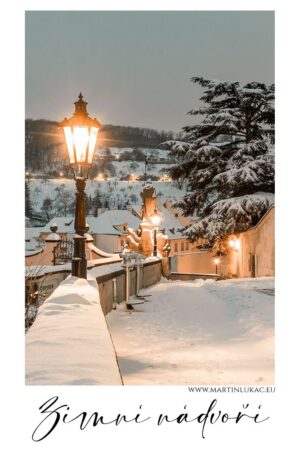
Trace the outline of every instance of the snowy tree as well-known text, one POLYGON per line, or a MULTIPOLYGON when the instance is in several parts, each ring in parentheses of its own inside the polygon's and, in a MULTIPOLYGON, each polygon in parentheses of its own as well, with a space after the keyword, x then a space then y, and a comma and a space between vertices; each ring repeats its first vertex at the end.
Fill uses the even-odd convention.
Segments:
POLYGON ((53 200, 48 197, 46 197, 45 199, 44 197, 43 203, 41 209, 45 213, 48 220, 50 219, 50 215, 52 211, 53 207, 53 200))
POLYGON ((97 212, 98 208, 102 208, 103 206, 102 196, 101 192, 99 188, 97 188, 95 192, 93 197, 92 198, 92 204, 94 211, 94 216, 97 217, 97 212))
POLYGON ((33 213, 33 209, 30 194, 30 188, 28 183, 26 181, 25 183, 25 216, 29 218, 31 218, 33 213))
POLYGON ((136 204, 138 200, 138 198, 136 194, 131 194, 129 197, 129 199, 132 204, 136 204))
POLYGON ((129 166, 131 168, 129 169, 135 170, 139 167, 138 163, 136 161, 132 161, 129 166))
POLYGON ((184 135, 181 141, 167 141, 161 146, 170 151, 170 156, 178 162, 169 169, 170 176, 175 180, 186 183, 187 195, 175 205, 181 208, 185 215, 197 215, 200 219, 198 223, 187 230, 191 238, 204 237, 212 241, 228 233, 246 230, 255 224, 273 203, 274 181, 274 158, 268 147, 268 135, 274 128, 274 107, 275 89, 274 85, 268 86, 262 83, 253 82, 242 85, 238 82, 219 82, 196 77, 191 80, 205 89, 200 99, 201 104, 198 109, 190 111, 191 115, 200 116, 200 123, 183 128, 184 135))
POLYGON ((69 213, 73 214, 75 210, 75 196, 68 190, 66 188, 65 184, 61 184, 55 188, 56 194, 55 201, 54 199, 55 205, 55 207, 58 215, 62 215, 66 217, 68 212, 69 213))

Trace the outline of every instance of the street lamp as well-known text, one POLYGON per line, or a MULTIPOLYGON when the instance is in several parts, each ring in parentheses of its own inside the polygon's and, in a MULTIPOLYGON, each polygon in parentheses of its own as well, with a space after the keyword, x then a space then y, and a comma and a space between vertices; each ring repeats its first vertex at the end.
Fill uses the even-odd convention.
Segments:
POLYGON ((27 171, 26 172, 26 176, 28 184, 29 182, 31 177, 31 173, 27 171))
POLYGON ((72 276, 76 276, 80 278, 87 278, 87 262, 85 254, 85 239, 84 235, 86 231, 85 191, 86 180, 88 177, 88 172, 91 167, 99 129, 101 125, 97 119, 89 117, 86 107, 87 103, 83 99, 81 92, 78 99, 75 103, 75 111, 73 115, 70 119, 65 118, 59 126, 63 128, 70 161, 70 165, 73 170, 77 190, 76 195, 75 223, 74 250, 72 262, 72 276))
POLYGON ((161 218, 156 207, 155 206, 154 212, 151 216, 151 221, 154 227, 154 241, 153 256, 157 256, 157 229, 160 223, 161 218))
POLYGON ((213 259, 215 266, 215 273, 218 274, 218 266, 220 262, 220 258, 218 257, 214 257, 213 259))

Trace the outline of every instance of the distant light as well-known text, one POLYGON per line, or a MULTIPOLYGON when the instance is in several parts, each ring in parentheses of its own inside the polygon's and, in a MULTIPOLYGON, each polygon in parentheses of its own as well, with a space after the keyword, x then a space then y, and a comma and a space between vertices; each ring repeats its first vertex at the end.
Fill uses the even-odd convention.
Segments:
POLYGON ((172 180, 173 179, 169 176, 165 174, 161 176, 159 180, 159 181, 164 182, 171 182, 172 180))
POLYGON ((154 212, 151 216, 151 220, 152 224, 156 227, 160 224, 161 219, 159 214, 156 208, 155 208, 154 212))
POLYGON ((230 247, 234 250, 239 250, 240 248, 240 240, 234 237, 234 238, 229 239, 228 243, 230 247))
POLYGON ((217 265, 220 263, 220 258, 216 257, 214 259, 213 257, 214 264, 217 265))

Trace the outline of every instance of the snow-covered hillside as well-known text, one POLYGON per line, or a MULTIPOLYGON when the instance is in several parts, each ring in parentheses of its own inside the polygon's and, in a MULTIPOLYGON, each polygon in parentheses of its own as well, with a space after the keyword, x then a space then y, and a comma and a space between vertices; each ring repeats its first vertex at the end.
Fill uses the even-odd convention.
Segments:
MULTIPOLYGON (((136 204, 140 204, 140 193, 143 188, 143 181, 119 181, 115 178, 104 180, 100 179, 87 180, 86 191, 87 196, 93 196, 97 189, 104 195, 109 195, 110 201, 121 199, 129 199, 130 203, 136 204), (115 185, 115 180, 117 184, 115 185), (133 195, 136 197, 131 197, 133 195)), ((35 211, 40 212, 45 199, 48 198, 55 202, 57 191, 56 189, 65 184, 65 189, 68 190, 75 201, 75 180, 62 178, 60 179, 51 179, 47 180, 39 179, 31 179, 29 184, 30 188, 31 201, 35 211)), ((185 194, 185 191, 177 188, 175 182, 170 182, 154 181, 153 183, 159 198, 162 202, 169 199, 175 201, 180 198, 185 194)), ((55 213, 55 203, 52 207, 55 213)))
MULTIPOLYGON (((139 180, 145 176, 145 160, 140 161, 134 160, 134 150, 142 158, 147 156, 147 178, 152 178, 159 200, 163 202, 167 200, 175 201, 183 197, 185 191, 178 188, 179 183, 168 181, 166 171, 170 166, 170 160, 168 160, 168 151, 160 149, 143 148, 139 149, 111 147, 107 149, 95 149, 95 167, 101 167, 101 161, 105 161, 104 168, 98 172, 93 180, 87 180, 86 191, 87 196, 90 200, 88 213, 93 213, 99 207, 107 207, 111 209, 124 208, 130 203, 135 205, 140 203, 140 193, 143 188, 144 181, 139 180), (112 166, 112 172, 108 168, 112 166)), ((27 173, 27 183, 29 187, 31 204, 36 213, 43 213, 46 218, 64 215, 71 212, 74 208, 75 194, 75 184, 73 179, 67 178, 62 170, 59 177, 49 177, 41 173, 27 173)))

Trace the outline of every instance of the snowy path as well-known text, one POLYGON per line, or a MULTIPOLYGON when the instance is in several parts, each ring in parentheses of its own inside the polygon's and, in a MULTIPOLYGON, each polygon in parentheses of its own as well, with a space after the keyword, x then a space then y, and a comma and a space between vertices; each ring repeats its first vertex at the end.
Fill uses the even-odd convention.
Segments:
POLYGON ((174 384, 181 385, 274 384, 274 363, 273 359, 274 343, 274 297, 257 289, 273 290, 274 286, 274 278, 262 278, 260 279, 243 279, 218 282, 210 280, 162 282, 142 292, 152 294, 147 303, 135 306, 136 311, 132 313, 125 311, 124 304, 118 305, 117 311, 112 311, 106 318, 115 347, 124 384, 174 384))

